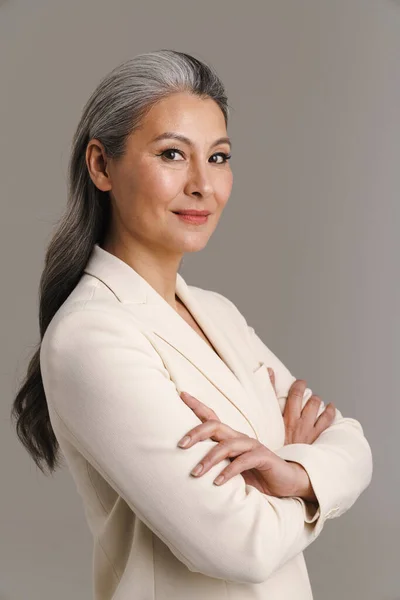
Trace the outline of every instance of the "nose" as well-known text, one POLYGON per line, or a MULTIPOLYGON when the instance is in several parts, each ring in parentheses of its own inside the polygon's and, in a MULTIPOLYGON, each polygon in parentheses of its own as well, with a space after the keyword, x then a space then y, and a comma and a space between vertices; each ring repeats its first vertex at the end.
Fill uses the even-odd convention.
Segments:
POLYGON ((199 195, 204 198, 210 195, 213 191, 213 187, 210 173, 207 165, 199 164, 200 163, 195 164, 193 163, 188 173, 186 187, 186 193, 190 195, 194 194, 199 195))

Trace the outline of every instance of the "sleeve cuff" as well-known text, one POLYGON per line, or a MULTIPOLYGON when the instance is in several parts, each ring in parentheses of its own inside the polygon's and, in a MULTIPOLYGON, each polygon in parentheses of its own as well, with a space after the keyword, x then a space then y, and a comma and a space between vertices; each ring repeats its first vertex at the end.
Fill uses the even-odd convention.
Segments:
POLYGON ((323 453, 321 449, 305 443, 295 443, 286 445, 273 451, 279 456, 285 460, 296 462, 302 465, 307 472, 312 486, 317 499, 316 503, 307 501, 299 497, 296 497, 303 505, 305 516, 305 522, 310 523, 320 520, 316 529, 321 529, 326 519, 339 516, 340 507, 334 494, 330 493, 329 480, 329 474, 327 471, 323 453))
POLYGON ((307 501, 300 497, 295 496, 294 498, 298 500, 302 504, 304 513, 304 520, 308 523, 312 523, 317 520, 320 516, 320 509, 319 504, 307 501))

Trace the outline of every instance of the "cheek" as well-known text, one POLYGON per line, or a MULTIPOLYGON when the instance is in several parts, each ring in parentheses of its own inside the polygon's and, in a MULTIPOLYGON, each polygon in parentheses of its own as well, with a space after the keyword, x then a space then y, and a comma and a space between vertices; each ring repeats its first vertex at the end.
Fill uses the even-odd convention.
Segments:
POLYGON ((215 194, 219 207, 223 208, 227 202, 230 196, 233 185, 233 175, 231 171, 228 171, 223 178, 218 181, 215 187, 215 194))
POLYGON ((157 205, 161 202, 169 203, 179 193, 182 188, 184 177, 184 173, 180 173, 178 169, 170 169, 162 168, 162 166, 154 166, 151 168, 144 169, 140 177, 140 185, 141 193, 149 197, 153 200, 157 200, 157 205))

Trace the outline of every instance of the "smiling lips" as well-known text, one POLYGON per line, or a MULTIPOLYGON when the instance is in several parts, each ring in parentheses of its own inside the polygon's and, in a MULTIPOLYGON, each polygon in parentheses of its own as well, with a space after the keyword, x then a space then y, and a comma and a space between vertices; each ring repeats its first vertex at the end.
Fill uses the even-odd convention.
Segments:
POLYGON ((186 222, 196 224, 201 224, 206 222, 210 213, 209 211, 205 210, 194 210, 189 209, 185 210, 179 211, 174 212, 180 219, 186 222))
POLYGON ((176 215, 177 214, 181 214, 197 216, 208 216, 210 213, 210 211, 205 210, 185 209, 184 210, 178 211, 174 211, 176 215))

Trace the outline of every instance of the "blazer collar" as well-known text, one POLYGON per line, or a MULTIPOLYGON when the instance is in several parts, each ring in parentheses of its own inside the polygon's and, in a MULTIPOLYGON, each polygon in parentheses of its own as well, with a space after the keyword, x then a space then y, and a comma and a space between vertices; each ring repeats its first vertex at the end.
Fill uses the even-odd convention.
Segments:
POLYGON ((257 439, 261 438, 261 429, 259 425, 265 417, 259 400, 255 393, 247 372, 238 353, 218 325, 218 319, 204 304, 204 298, 196 296, 195 289, 188 286, 183 277, 177 272, 176 287, 176 294, 192 315, 216 350, 218 355, 141 275, 122 260, 95 244, 85 268, 84 272, 101 280, 147 329, 173 347, 195 366, 241 412, 253 430, 257 439))

